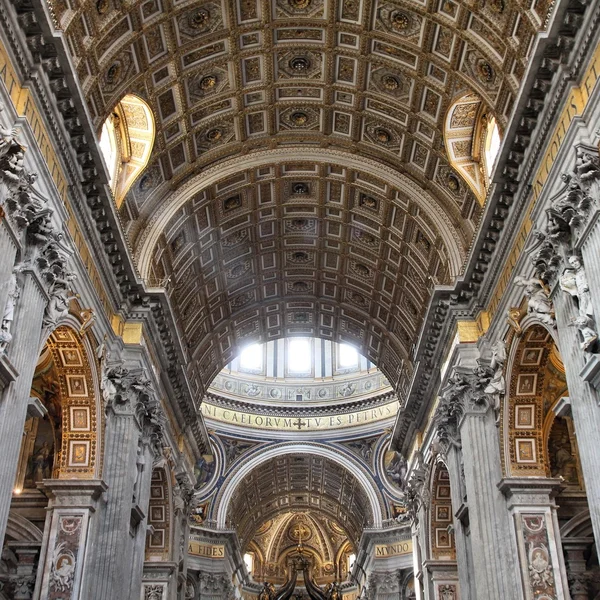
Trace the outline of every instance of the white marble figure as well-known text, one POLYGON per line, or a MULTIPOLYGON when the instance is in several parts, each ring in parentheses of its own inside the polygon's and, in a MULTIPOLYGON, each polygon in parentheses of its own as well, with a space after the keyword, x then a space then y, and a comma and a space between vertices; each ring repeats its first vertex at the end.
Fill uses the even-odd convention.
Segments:
POLYGON ((9 284, 9 288, 7 300, 2 317, 2 321, 0 325, 0 354, 5 353, 8 346, 13 337, 11 331, 12 323, 14 319, 14 311, 17 301, 20 296, 20 290, 16 276, 17 270, 13 270, 9 284))
POLYGON ((536 278, 528 278, 521 276, 515 276, 515 284, 525 288, 525 294, 528 299, 528 312, 536 315, 539 320, 543 323, 553 327, 555 326, 554 309, 552 302, 549 297, 547 288, 542 281, 536 278))
MULTIPOLYGON (((19 133, 19 128, 15 127, 9 127, 5 126, 1 121, 0 124, 0 158, 4 156, 8 153, 10 149, 17 145, 16 139, 19 133)), ((0 107, 0 114, 3 110, 2 105, 0 107)))
POLYGON ((492 358, 490 363, 490 367, 493 371, 493 375, 488 384, 484 389, 484 392, 492 397, 494 402, 493 406, 497 424, 499 420, 501 402, 506 390, 506 384, 504 374, 504 365, 506 361, 506 346, 504 340, 498 340, 492 349, 492 358))
POLYGON ((594 328, 594 312, 586 274, 580 259, 574 255, 567 259, 572 268, 566 269, 559 281, 561 290, 578 299, 578 307, 579 315, 571 324, 580 330, 583 340, 580 347, 585 351, 589 350, 594 343, 598 339, 598 335, 594 328))

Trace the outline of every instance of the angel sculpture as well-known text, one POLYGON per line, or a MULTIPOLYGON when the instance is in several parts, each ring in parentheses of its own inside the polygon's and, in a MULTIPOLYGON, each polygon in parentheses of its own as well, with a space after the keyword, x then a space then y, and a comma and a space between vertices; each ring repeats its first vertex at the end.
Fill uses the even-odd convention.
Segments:
POLYGON ((521 276, 515 276, 515 284, 525 288, 525 294, 528 299, 528 312, 534 314, 543 323, 553 327, 555 326, 554 309, 552 302, 549 297, 549 292, 545 284, 540 280, 536 278, 528 278, 521 276))

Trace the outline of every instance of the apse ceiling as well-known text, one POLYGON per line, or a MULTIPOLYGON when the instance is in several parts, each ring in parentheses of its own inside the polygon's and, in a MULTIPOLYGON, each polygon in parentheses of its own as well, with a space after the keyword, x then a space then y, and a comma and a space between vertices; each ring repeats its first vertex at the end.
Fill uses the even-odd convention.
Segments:
POLYGON ((338 530, 343 532, 356 545, 364 528, 373 523, 372 509, 366 494, 358 480, 351 472, 330 460, 316 455, 293 454, 274 458, 262 464, 252 471, 239 483, 229 504, 227 522, 234 525, 244 548, 265 523, 283 513, 314 511, 335 522, 338 530))
MULTIPOLYGON (((551 1, 475 0, 458 2, 451 0, 130 0, 51 0, 56 23, 65 32, 76 70, 98 130, 124 94, 136 94, 149 104, 156 123, 156 141, 146 172, 134 184, 119 211, 143 277, 151 284, 166 284, 188 354, 191 378, 200 393, 244 343, 292 335, 316 336, 356 344, 364 355, 377 364, 401 395, 412 374, 411 353, 433 285, 450 283, 460 272, 481 213, 479 201, 448 159, 443 137, 447 122, 462 132, 475 132, 482 112, 489 111, 503 129, 523 79, 533 35, 544 27, 551 1)), ((468 134, 451 142, 452 161, 476 154, 468 134)), ((462 172, 476 181, 478 164, 462 160, 462 172)))

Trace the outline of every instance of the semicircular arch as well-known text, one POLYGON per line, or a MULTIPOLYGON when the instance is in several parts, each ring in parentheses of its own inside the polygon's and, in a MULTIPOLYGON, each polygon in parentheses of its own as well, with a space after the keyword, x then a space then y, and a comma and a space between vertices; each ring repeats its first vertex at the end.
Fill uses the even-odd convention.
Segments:
POLYGON ((236 490, 245 477, 254 470, 273 458, 294 454, 315 455, 332 461, 350 473, 358 481, 368 500, 371 511, 372 526, 376 528, 381 527, 383 521, 384 503, 375 483, 362 465, 353 458, 322 444, 313 444, 290 442, 274 445, 250 457, 233 472, 223 483, 216 498, 213 509, 216 513, 217 527, 225 528, 231 501, 236 490))

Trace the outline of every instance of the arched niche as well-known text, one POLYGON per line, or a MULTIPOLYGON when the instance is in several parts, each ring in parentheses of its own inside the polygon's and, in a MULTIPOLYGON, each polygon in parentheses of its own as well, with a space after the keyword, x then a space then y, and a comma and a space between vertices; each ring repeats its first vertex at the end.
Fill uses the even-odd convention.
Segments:
POLYGON ((100 452, 101 420, 100 401, 97 385, 97 366, 80 334, 69 325, 61 325, 50 334, 41 353, 32 384, 31 396, 36 399, 38 416, 31 416, 26 422, 14 492, 18 494, 25 488, 34 489, 42 479, 94 479, 100 477, 102 462, 100 452))
POLYGON ((155 126, 153 114, 147 103, 140 98, 132 94, 128 94, 115 106, 101 128, 100 137, 100 148, 103 154, 109 173, 109 183, 114 196, 117 207, 120 207, 130 187, 141 174, 147 165, 153 148, 155 136, 155 126))
POLYGON ((556 416, 554 408, 568 392, 561 356, 550 331, 540 324, 532 324, 519 335, 511 335, 509 342, 510 348, 507 369, 507 392, 502 409, 501 422, 501 438, 503 442, 503 458, 505 474, 510 477, 562 477, 571 481, 566 484, 581 489, 581 477, 574 429, 570 416, 556 416))
POLYGON ((156 467, 152 472, 148 513, 148 525, 152 527, 151 532, 146 539, 146 550, 145 555, 146 561, 167 561, 171 559, 172 546, 171 542, 172 528, 172 514, 170 481, 168 471, 163 467, 156 467))
POLYGON ((431 480, 431 499, 429 520, 430 526, 430 551, 432 560, 456 560, 455 537, 453 531, 453 511, 451 497, 450 477, 446 466, 442 461, 437 461, 433 468, 431 480))

